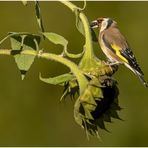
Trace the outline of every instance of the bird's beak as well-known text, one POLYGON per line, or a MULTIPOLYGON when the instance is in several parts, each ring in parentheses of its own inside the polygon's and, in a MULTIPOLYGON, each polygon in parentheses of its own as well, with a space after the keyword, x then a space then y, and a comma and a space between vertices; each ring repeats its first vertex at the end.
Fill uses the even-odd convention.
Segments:
POLYGON ((97 20, 95 20, 91 22, 90 27, 93 28, 98 28, 98 24, 97 20))

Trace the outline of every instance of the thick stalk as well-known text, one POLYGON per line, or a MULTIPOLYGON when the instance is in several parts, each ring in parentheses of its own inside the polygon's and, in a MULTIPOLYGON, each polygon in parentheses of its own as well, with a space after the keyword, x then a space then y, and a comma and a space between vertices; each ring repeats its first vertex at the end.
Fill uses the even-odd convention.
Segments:
MULTIPOLYGON (((61 56, 49 53, 40 52, 29 50, 25 50, 23 51, 22 51, 18 54, 27 55, 32 55, 36 56, 40 58, 51 60, 54 60, 55 61, 63 64, 70 68, 71 72, 75 75, 77 79, 79 84, 80 94, 82 93, 87 86, 88 82, 84 75, 82 74, 81 70, 79 70, 77 65, 76 64, 72 62, 67 59, 66 59, 61 56)), ((13 53, 11 49, 0 49, 0 55, 13 55, 13 53)))
MULTIPOLYGON (((86 59, 90 61, 91 60, 93 60, 94 56, 92 44, 92 39, 90 30, 88 21, 86 17, 82 11, 81 13, 81 10, 80 11, 79 16, 83 24, 84 29, 85 33, 85 51, 83 59, 87 60, 86 59)), ((62 1, 63 0, 59 0, 59 1, 69 8, 70 8, 72 12, 74 12, 78 9, 80 9, 80 8, 77 7, 77 6, 70 2, 66 0, 62 1)))

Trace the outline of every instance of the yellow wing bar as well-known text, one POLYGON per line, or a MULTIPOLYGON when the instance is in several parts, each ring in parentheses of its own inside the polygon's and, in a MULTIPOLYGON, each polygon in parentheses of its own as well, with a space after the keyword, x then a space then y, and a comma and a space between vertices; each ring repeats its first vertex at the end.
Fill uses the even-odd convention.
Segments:
POLYGON ((120 51, 121 49, 118 45, 114 44, 111 44, 111 46, 115 51, 117 56, 121 58, 124 62, 128 63, 128 61, 125 57, 121 55, 120 51))

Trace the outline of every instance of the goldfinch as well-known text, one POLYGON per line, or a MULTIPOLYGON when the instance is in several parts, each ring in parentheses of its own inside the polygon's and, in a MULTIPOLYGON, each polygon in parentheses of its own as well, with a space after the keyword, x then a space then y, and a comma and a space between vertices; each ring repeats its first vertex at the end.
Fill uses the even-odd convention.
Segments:
POLYGON ((140 80, 146 87, 148 86, 145 80, 144 79, 144 74, 139 66, 135 57, 125 38, 121 33, 117 26, 117 23, 113 20, 109 18, 105 17, 101 17, 103 18, 99 18, 96 20, 92 21, 91 25, 91 28, 100 28, 98 40, 101 48, 108 59, 111 65, 118 64, 123 64, 131 70, 138 76, 140 80))

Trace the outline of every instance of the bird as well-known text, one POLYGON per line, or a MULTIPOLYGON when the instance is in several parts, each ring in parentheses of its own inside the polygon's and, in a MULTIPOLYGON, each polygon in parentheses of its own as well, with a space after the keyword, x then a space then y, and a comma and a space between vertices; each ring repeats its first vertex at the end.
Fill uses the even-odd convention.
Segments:
POLYGON ((138 77, 145 87, 148 87, 147 83, 144 79, 144 74, 139 65, 137 62, 137 61, 133 52, 125 38, 120 31, 117 25, 117 22, 112 19, 108 17, 99 17, 99 18, 91 22, 90 26, 92 29, 95 28, 99 28, 99 32, 98 41, 102 50, 106 56, 110 65, 118 65, 122 64, 124 65, 131 70, 134 74, 138 76, 138 77))

